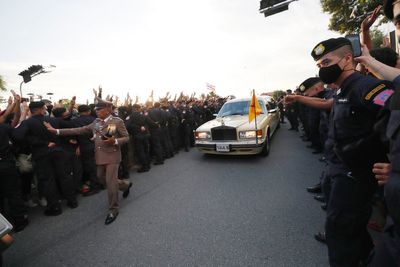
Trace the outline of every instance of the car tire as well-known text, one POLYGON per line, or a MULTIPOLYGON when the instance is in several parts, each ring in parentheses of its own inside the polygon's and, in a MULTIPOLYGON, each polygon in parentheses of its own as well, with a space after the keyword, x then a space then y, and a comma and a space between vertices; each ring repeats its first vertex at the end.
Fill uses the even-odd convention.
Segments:
POLYGON ((270 147, 270 134, 268 129, 266 140, 265 140, 263 148, 260 154, 263 157, 267 157, 269 155, 270 147))

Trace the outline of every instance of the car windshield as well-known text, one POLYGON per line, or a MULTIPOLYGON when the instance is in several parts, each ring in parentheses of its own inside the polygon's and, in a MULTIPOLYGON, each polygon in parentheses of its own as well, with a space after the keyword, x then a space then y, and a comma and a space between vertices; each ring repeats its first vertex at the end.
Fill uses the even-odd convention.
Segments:
MULTIPOLYGON (((218 114, 218 117, 222 117, 236 115, 248 115, 250 100, 246 100, 248 101, 239 101, 227 103, 225 103, 221 109, 218 114)), ((259 103, 262 110, 262 113, 265 114, 266 112, 264 103, 262 101, 258 100, 259 103)))

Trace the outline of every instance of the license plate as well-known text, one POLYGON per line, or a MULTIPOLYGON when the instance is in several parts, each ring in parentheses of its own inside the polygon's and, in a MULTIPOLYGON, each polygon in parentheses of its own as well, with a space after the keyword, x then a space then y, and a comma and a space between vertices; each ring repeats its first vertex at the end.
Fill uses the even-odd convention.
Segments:
POLYGON ((216 151, 219 152, 230 152, 230 149, 229 144, 216 144, 216 151))

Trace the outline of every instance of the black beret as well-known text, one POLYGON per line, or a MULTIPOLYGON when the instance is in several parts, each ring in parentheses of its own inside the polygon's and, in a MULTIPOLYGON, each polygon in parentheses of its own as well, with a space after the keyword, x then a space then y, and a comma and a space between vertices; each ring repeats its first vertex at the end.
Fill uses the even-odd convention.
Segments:
POLYGON ((320 82, 322 82, 322 80, 318 77, 312 77, 310 78, 309 78, 304 81, 303 81, 299 87, 300 91, 303 92, 310 88, 316 84, 320 82))
POLYGON ((62 107, 57 107, 59 108, 54 108, 52 111, 52 115, 53 113, 54 117, 58 118, 62 116, 65 111, 66 113, 66 108, 62 107))
POLYGON ((346 45, 350 45, 351 47, 351 42, 347 39, 343 37, 339 37, 341 38, 332 38, 321 42, 314 47, 311 53, 311 55, 314 59, 315 61, 319 59, 326 54, 346 45))
POLYGON ((384 13, 386 17, 390 20, 392 20, 394 16, 393 11, 393 0, 386 0, 384 4, 384 13))
POLYGON ((87 105, 81 105, 78 107, 78 111, 79 113, 83 112, 87 112, 91 110, 89 106, 87 105))
POLYGON ((33 110, 31 109, 41 108, 46 105, 45 104, 45 103, 41 101, 33 101, 32 103, 31 101, 29 105, 29 109, 33 110))

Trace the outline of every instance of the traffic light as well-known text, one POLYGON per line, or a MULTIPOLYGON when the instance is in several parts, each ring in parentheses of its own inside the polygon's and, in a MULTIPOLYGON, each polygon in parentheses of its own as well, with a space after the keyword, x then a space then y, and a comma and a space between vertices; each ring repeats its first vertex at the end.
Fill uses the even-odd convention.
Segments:
POLYGON ((23 81, 26 83, 29 83, 27 82, 31 81, 31 73, 27 70, 25 70, 20 73, 18 74, 21 75, 23 77, 23 81))
POLYGON ((269 16, 285 11, 289 9, 289 4, 294 1, 298 1, 296 0, 261 0, 260 5, 260 13, 264 13, 265 18, 266 17, 269 16))
POLYGON ((43 71, 43 67, 40 65, 33 65, 28 68, 28 69, 23 71, 18 74, 23 77, 24 84, 25 83, 29 83, 27 82, 31 81, 32 76, 36 75, 42 72, 43 71))
POLYGON ((264 9, 269 8, 275 5, 286 1, 287 0, 261 0, 260 3, 260 11, 264 9))

